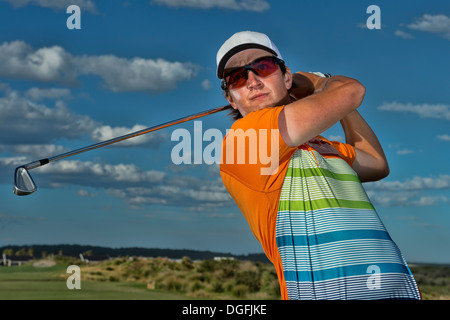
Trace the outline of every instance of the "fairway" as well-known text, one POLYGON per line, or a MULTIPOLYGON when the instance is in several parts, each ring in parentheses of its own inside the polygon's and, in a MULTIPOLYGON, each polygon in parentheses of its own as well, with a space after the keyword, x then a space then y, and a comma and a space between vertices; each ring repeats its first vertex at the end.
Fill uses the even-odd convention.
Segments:
MULTIPOLYGON (((70 264, 58 264, 46 267, 38 267, 30 265, 7 267, 0 267, 0 300, 221 300, 225 299, 230 300, 279 300, 279 289, 277 280, 271 265, 261 264, 235 260, 221 261, 205 260, 189 264, 189 260, 185 259, 184 263, 171 261, 167 258, 139 259, 123 259, 109 260, 103 263, 81 266, 81 288, 71 290, 67 288, 67 279, 72 275, 65 272, 70 264), (150 279, 157 284, 156 289, 148 290, 147 283, 150 279)), ((445 266, 412 266, 412 271, 421 289, 423 300, 450 300, 449 284, 450 278, 449 268, 445 266)))
POLYGON ((45 268, 38 268, 30 266, 16 267, 4 267, 0 268, 0 299, 3 300, 177 300, 186 299, 186 297, 175 293, 165 292, 158 290, 148 290, 145 283, 104 282, 88 281, 82 281, 80 290, 69 290, 66 285, 66 280, 68 276, 65 266, 56 266, 45 268))

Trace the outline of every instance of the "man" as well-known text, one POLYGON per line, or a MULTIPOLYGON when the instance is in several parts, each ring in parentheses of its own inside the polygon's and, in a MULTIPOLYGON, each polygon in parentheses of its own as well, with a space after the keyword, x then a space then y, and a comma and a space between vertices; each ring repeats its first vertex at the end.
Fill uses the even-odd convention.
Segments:
POLYGON ((243 31, 235 34, 222 45, 217 55, 217 73, 236 120, 223 142, 221 169, 222 181, 247 220, 253 233, 274 265, 279 279, 282 299, 420 299, 420 294, 414 279, 399 250, 385 229, 360 182, 379 180, 388 175, 389 169, 383 150, 376 136, 357 110, 363 100, 365 89, 357 80, 342 76, 330 76, 301 72, 294 74, 286 67, 279 51, 267 36, 258 32, 243 31), (346 144, 325 139, 319 135, 339 121, 345 133, 346 144), (276 156, 276 167, 267 168, 267 159, 261 156, 261 149, 271 150, 271 157, 276 156), (242 134, 247 144, 242 147, 242 134))

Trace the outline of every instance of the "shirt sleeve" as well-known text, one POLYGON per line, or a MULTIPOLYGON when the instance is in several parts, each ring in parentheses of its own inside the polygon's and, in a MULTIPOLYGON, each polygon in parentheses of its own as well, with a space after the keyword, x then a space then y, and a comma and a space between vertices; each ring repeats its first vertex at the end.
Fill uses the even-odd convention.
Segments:
POLYGON ((354 148, 352 145, 344 143, 337 141, 329 141, 338 151, 342 158, 343 158, 351 167, 355 159, 356 155, 356 153, 354 148))
POLYGON ((223 140, 222 151, 221 171, 232 176, 246 186, 255 190, 265 191, 272 190, 279 187, 280 173, 288 163, 291 156, 296 148, 292 148, 287 145, 279 133, 278 116, 284 107, 271 107, 252 112, 245 117, 234 122, 230 130, 223 140), (246 136, 247 141, 251 141, 252 137, 256 137, 253 141, 248 143, 244 149, 239 144, 239 134, 246 136), (237 155, 245 152, 245 162, 240 164, 237 155), (233 156, 229 157, 231 151, 233 156), (277 151, 278 155, 273 154, 277 151))

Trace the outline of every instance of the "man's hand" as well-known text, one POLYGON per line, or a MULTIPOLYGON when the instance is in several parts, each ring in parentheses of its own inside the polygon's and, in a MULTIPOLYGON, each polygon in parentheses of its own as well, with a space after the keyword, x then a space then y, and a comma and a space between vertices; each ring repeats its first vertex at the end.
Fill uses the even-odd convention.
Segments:
POLYGON ((305 87, 309 90, 310 95, 285 105, 278 118, 280 133, 287 145, 291 147, 296 147, 315 137, 323 132, 342 119, 348 114, 358 108, 364 98, 365 90, 364 86, 358 81, 354 79, 342 76, 334 76, 330 78, 325 78, 309 73, 305 73, 299 72, 301 79, 300 88, 305 87), (314 88, 313 94, 311 94, 312 88, 314 88))
POLYGON ((315 93, 320 92, 323 88, 328 78, 324 78, 313 73, 303 72, 298 72, 293 74, 292 86, 289 92, 290 96, 293 101, 299 100, 315 93))

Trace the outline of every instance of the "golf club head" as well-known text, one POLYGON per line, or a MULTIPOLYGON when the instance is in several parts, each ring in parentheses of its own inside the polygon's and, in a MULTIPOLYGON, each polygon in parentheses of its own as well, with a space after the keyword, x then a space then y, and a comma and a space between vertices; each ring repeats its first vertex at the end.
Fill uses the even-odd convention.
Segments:
POLYGON ((19 167, 15 169, 14 182, 14 187, 13 189, 15 194, 21 196, 28 195, 34 193, 37 189, 33 180, 29 174, 28 170, 24 167, 19 167))

